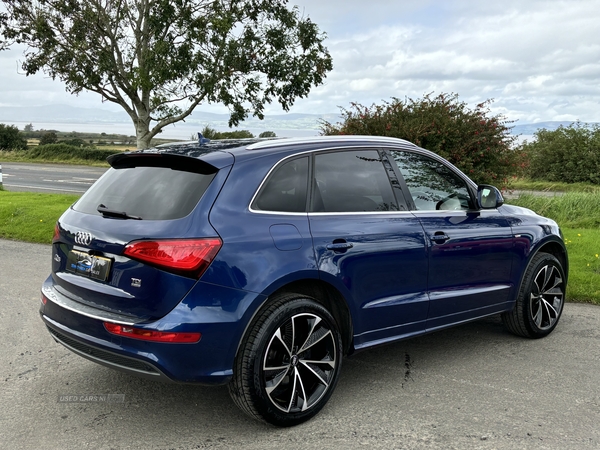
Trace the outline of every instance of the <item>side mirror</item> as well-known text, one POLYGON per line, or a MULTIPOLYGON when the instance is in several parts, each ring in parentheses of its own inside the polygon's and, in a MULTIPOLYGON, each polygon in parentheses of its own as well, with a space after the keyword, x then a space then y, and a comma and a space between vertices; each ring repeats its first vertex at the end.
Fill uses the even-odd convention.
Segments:
POLYGON ((477 192, 477 201, 479 209, 494 209, 499 207, 503 205, 504 199, 500 191, 496 187, 489 185, 479 185, 477 192))

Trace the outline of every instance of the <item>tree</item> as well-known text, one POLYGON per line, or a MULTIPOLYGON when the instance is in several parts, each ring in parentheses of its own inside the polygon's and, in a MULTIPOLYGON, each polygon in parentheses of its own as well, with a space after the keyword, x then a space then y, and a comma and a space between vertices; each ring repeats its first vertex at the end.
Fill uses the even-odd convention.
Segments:
POLYGON ((30 132, 34 131, 33 128, 33 127, 32 123, 30 123, 24 126, 24 130, 22 131, 26 132, 30 132))
POLYGON ((104 100, 119 104, 130 116, 135 127, 138 149, 149 147, 150 139, 168 125, 183 120, 201 103, 223 103, 230 111, 229 126, 235 126, 251 114, 262 119, 265 105, 275 100, 287 111, 297 98, 306 96, 312 87, 321 84, 332 67, 331 57, 323 43, 325 36, 311 20, 302 16, 297 7, 288 9, 286 0, 2 0, 7 12, 1 33, 7 42, 26 44, 22 66, 27 76, 41 71, 64 82, 68 91, 75 94, 85 90, 99 93, 104 100))
MULTIPOLYGON (((203 137, 213 140, 228 139, 236 139, 253 138, 254 136, 250 131, 246 130, 237 130, 226 132, 220 132, 207 125, 202 129, 201 133, 203 137)), ((195 135, 193 139, 196 139, 195 135)))
MULTIPOLYGON (((201 133, 204 138, 211 139, 218 139, 217 136, 219 132, 216 130, 207 125, 201 130, 201 133)), ((196 135, 193 139, 197 139, 196 135)))
POLYGON ((530 179, 557 182, 575 183, 579 182, 600 184, 600 125, 587 125, 579 123, 574 123, 566 127, 562 126, 555 130, 540 129, 535 134, 535 140, 531 142, 525 142, 522 147, 529 163, 525 173, 530 179))
POLYGON ((39 145, 45 145, 57 143, 58 139, 57 134, 53 131, 48 131, 44 133, 40 137, 39 141, 39 145))
MULTIPOLYGON (((8 18, 7 14, 1 11, 0 12, 0 31, 5 27, 8 20, 8 18)), ((4 40, 0 39, 0 47, 0 51, 5 50, 9 47, 8 43, 4 40)), ((2 34, 0 34, 0 38, 2 37, 2 34)))
POLYGON ((72 138, 70 139, 62 140, 61 143, 64 144, 77 147, 85 147, 89 146, 83 139, 79 138, 72 138))
POLYGON ((2 124, 0 122, 0 150, 14 150, 27 149, 27 140, 21 136, 19 129, 15 126, 2 124))
POLYGON ((0 123, 0 150, 14 150, 27 149, 27 141, 22 135, 17 126, 12 125, 8 125, 0 123))
POLYGON ((511 135, 508 123, 502 115, 491 116, 489 107, 491 100, 478 104, 473 110, 459 100, 457 94, 441 94, 434 97, 430 93, 421 99, 403 101, 394 97, 389 103, 367 107, 352 102, 350 110, 342 109, 342 122, 335 125, 324 120, 321 124, 321 133, 325 135, 345 134, 366 135, 377 135, 401 138, 434 152, 447 159, 478 183, 490 183, 502 187, 508 183, 508 179, 519 171, 521 163, 521 152, 512 148, 516 137, 511 135))
POLYGON ((259 134, 259 138, 269 138, 276 137, 276 133, 271 131, 264 131, 259 134))

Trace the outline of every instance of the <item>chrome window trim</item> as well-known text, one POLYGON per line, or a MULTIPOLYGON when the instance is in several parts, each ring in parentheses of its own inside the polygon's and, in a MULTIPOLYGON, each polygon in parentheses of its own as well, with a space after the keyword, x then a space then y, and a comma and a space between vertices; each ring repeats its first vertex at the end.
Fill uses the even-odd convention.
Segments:
POLYGON ((303 213, 295 212, 287 212, 273 211, 269 211, 255 210, 251 208, 249 208, 249 212, 256 214, 276 215, 297 216, 306 216, 309 214, 306 212, 301 212, 303 213))
MULTIPOLYGON (((253 213, 262 214, 295 215, 305 215, 309 212, 291 212, 269 211, 257 210, 251 207, 266 181, 270 176, 273 171, 290 159, 297 158, 318 152, 339 151, 355 148, 350 146, 342 146, 340 147, 332 147, 307 150, 289 155, 277 161, 264 177, 251 199, 248 206, 248 210, 253 213)), ((361 146, 358 146, 359 149, 380 149, 383 147, 379 145, 365 145, 361 146)), ((285 145, 289 145, 289 141, 285 145)), ((304 140, 300 142, 305 142, 304 140)), ((309 190, 310 192, 310 185, 309 190)))
POLYGON ((471 214, 480 214, 494 213, 498 213, 498 209, 487 209, 483 210, 414 210, 410 212, 417 217, 422 216, 438 215, 443 212, 445 215, 449 215, 464 216, 471 214))
POLYGON ((397 214, 407 215, 409 214, 414 216, 411 211, 356 211, 354 212, 312 212, 308 213, 309 217, 316 216, 329 216, 352 215, 399 215, 397 214))
MULTIPOLYGON (((249 202, 248 209, 251 213, 291 216, 320 215, 346 215, 422 213, 427 212, 435 213, 446 212, 459 212, 468 210, 441 210, 377 211, 355 212, 288 212, 255 210, 252 206, 258 194, 273 171, 287 160, 321 152, 368 149, 374 149, 388 151, 409 151, 433 158, 457 175, 470 187, 477 189, 477 185, 458 168, 435 153, 417 146, 407 141, 395 138, 391 138, 368 136, 331 136, 331 140, 356 142, 358 140, 369 142, 365 143, 357 142, 355 146, 346 145, 314 149, 303 151, 286 156, 276 162, 263 179, 249 202), (392 146, 385 144, 397 144, 392 146)), ((323 142, 323 138, 330 138, 325 136, 315 140, 307 140, 306 138, 286 139, 279 141, 270 141, 260 142, 247 147, 249 149, 269 148, 272 142, 276 142, 278 146, 285 146, 295 144, 311 144, 323 142)))

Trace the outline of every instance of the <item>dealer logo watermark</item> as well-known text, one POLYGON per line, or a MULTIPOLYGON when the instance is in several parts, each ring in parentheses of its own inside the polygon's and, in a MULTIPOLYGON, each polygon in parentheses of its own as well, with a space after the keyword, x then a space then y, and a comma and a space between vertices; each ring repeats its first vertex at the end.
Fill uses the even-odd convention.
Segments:
POLYGON ((123 394, 84 394, 80 395, 58 395, 58 403, 124 403, 125 395, 123 394))

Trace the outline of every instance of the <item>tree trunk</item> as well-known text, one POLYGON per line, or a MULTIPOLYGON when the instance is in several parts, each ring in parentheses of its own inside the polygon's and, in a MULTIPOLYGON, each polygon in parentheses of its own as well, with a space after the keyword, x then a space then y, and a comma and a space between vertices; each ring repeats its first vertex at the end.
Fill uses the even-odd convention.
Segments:
POLYGON ((140 117, 136 120, 134 120, 134 124, 136 129, 137 149, 142 150, 146 149, 150 147, 150 143, 152 136, 149 130, 150 122, 150 117, 148 116, 144 118, 140 117))

